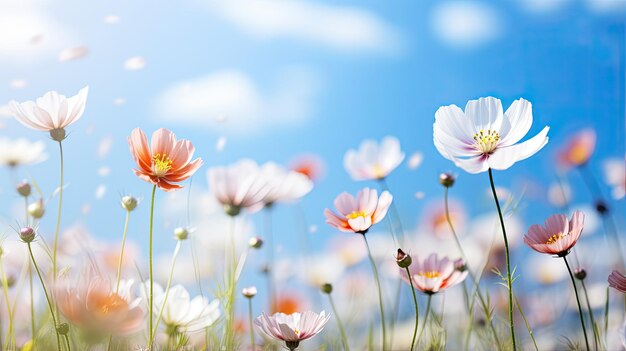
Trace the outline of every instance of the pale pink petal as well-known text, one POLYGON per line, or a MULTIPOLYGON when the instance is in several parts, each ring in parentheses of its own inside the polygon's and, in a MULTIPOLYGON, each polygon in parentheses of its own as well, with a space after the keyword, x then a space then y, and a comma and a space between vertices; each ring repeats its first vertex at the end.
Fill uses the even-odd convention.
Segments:
POLYGON ((546 126, 541 132, 534 137, 522 143, 502 148, 497 148, 493 154, 489 156, 488 161, 489 167, 498 170, 502 170, 507 169, 516 162, 523 160, 533 155, 543 148, 547 143, 549 139, 547 134, 550 128, 546 126))
POLYGON ((379 222, 385 217, 392 202, 393 196, 387 191, 383 191, 380 196, 376 209, 372 216, 372 221, 374 224, 379 222))
POLYGON ((482 97, 477 100, 472 100, 468 101, 465 110, 465 115, 471 122, 475 129, 474 132, 478 132, 480 130, 492 130, 499 131, 503 118, 502 105, 499 99, 492 97, 482 97))
POLYGON ((533 121, 532 112, 532 104, 528 101, 522 98, 513 102, 510 107, 506 110, 505 115, 500 133, 501 140, 499 146, 503 147, 512 145, 516 143, 526 135, 530 129, 533 121))
POLYGON ((357 210, 357 207, 353 196, 343 191, 334 201, 334 205, 338 212, 343 215, 347 216, 357 210))

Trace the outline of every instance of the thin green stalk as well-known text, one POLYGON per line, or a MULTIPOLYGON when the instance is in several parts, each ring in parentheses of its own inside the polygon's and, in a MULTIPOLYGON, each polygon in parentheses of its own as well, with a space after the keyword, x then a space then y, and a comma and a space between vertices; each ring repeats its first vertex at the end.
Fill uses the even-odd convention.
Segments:
POLYGON ((604 333, 605 341, 604 339, 605 346, 608 345, 608 334, 609 314, 610 289, 607 285, 606 292, 606 298, 604 316, 604 333))
POLYGON ((227 302, 225 307, 226 311, 225 339, 225 346, 226 350, 233 350, 234 346, 233 327, 234 323, 236 278, 236 262, 235 233, 235 217, 231 215, 230 226, 230 252, 228 256, 230 256, 230 260, 226 256, 227 291, 227 302))
POLYGON ((253 298, 248 298, 249 302, 248 306, 249 308, 249 324, 250 330, 251 346, 251 350, 255 351, 255 341, 254 337, 253 318, 252 299, 253 298))
POLYGON ((154 338, 158 329, 167 301, 172 281, 176 260, 180 250, 182 241, 178 239, 173 255, 169 275, 165 292, 164 299, 159 312, 155 326, 154 330, 152 332, 152 338, 154 338))
MULTIPOLYGON (((403 246, 403 235, 404 231, 403 231, 401 222, 399 218, 399 214, 395 205, 395 202, 392 201, 390 208, 390 212, 388 215, 391 231, 392 238, 396 247, 401 247, 398 243, 403 246)), ((379 180, 381 187, 382 191, 390 191, 387 183, 384 177, 379 180)))
POLYGON ((433 294, 428 294, 426 310, 425 316, 422 328, 418 337, 416 344, 419 347, 420 342, 425 329, 427 326, 428 318, 431 310, 431 306, 432 298, 433 294))
POLYGON ((2 280, 3 295, 4 295, 7 308, 7 312, 9 321, 7 332, 7 338, 5 342, 4 349, 7 350, 9 349, 9 345, 13 346, 15 342, 15 338, 13 330, 13 314, 11 308, 9 297, 8 288, 8 281, 5 272, 1 257, 0 258, 0 277, 2 280))
POLYGON ((533 344, 536 351, 539 351, 533 332, 523 310, 521 305, 518 300, 516 296, 515 298, 515 302, 518 308, 518 310, 524 321, 528 332, 533 344))
POLYGON ((53 325, 55 332, 57 343, 57 347, 58 351, 61 351, 61 343, 59 334, 57 330, 57 320, 55 314, 53 305, 46 289, 44 280, 39 269, 34 257, 30 241, 27 244, 30 256, 41 283, 50 311, 53 321, 53 325))
MULTIPOLYGON (((491 318, 491 314, 490 309, 480 291, 478 279, 468 266, 467 271, 475 287, 474 292, 478 298, 492 333, 497 348, 501 351, 501 344, 491 318)), ((444 189, 444 207, 446 220, 451 231, 456 244, 462 258, 466 263, 468 262, 467 257, 463 249, 451 219, 449 210, 448 193, 450 188, 446 186, 444 189)), ((472 315, 470 313, 470 320, 472 319, 472 315)), ((467 333, 471 333, 471 329, 467 333)))
POLYGON ((586 347, 587 351, 591 350, 590 349, 587 334, 581 305, 577 288, 575 281, 575 279, 571 270, 568 262, 566 256, 563 256, 564 261, 568 270, 573 286, 579 311, 579 316, 585 339, 586 347))
POLYGON ((586 303, 590 319, 594 332, 594 338, 595 350, 599 350, 599 344, 600 338, 599 331, 598 331, 593 312, 590 302, 589 297, 584 280, 582 278, 581 283, 585 296, 586 303))
POLYGON ((155 194, 157 186, 156 187, 156 183, 153 187, 151 197, 150 217, 149 222, 149 278, 150 282, 149 301, 149 327, 148 331, 149 337, 148 347, 151 348, 153 341, 152 335, 153 327, 153 306, 154 302, 153 297, 154 286, 153 267, 153 228, 154 210, 155 194))
POLYGON ((31 331, 31 338, 33 350, 35 349, 36 337, 35 313, 34 306, 33 280, 32 275, 32 267, 30 262, 28 262, 29 289, 30 297, 31 331))
POLYGON ((59 141, 60 161, 60 178, 59 193, 58 210, 56 222, 55 233, 53 245, 53 282, 57 281, 56 280, 57 270, 57 254, 58 238, 60 229, 62 208, 63 195, 64 175, 64 161, 62 143, 63 142, 59 141))
POLYGON ((344 348, 344 351, 348 351, 350 350, 346 333, 336 308, 334 302, 330 293, 328 293, 329 300, 339 328, 342 339, 342 343, 344 348))
POLYGON ((380 312, 381 316, 382 338, 382 347, 383 351, 387 349, 386 346, 386 329, 384 312, 382 291, 378 274, 375 261, 374 260, 365 234, 362 234, 365 242, 369 258, 372 268, 377 287, 378 291, 379 303, 380 312))
POLYGON ((71 351, 71 346, 68 335, 66 334, 65 333, 64 338, 66 343, 67 349, 69 351, 71 351))
POLYGON ((413 284, 412 276, 410 272, 408 267, 405 267, 405 268, 410 285, 414 303, 415 305, 415 324, 411 345, 411 351, 413 351, 416 339, 417 331, 418 331, 419 317, 419 311, 417 299, 415 290, 413 284))
POLYGON ((512 278, 510 264, 510 257, 508 241, 503 216, 497 195, 493 178, 492 170, 490 167, 488 171, 490 182, 492 192, 497 209, 502 231, 505 247, 505 254, 507 270, 507 275, 509 306, 509 317, 513 351, 517 350, 516 343, 514 322, 513 315, 513 306, 512 283, 512 278))
POLYGON ((272 205, 266 205, 264 213, 264 220, 265 234, 267 245, 267 274, 268 301, 270 308, 274 308, 275 304, 274 277, 274 242, 273 237, 272 214, 272 205))
POLYGON ((130 216, 130 210, 126 210, 126 214, 123 232, 123 236, 122 241, 120 254, 118 264, 118 266, 116 284, 115 293, 118 295, 120 282, 123 263, 124 256, 124 252, 126 239, 128 228, 130 216))

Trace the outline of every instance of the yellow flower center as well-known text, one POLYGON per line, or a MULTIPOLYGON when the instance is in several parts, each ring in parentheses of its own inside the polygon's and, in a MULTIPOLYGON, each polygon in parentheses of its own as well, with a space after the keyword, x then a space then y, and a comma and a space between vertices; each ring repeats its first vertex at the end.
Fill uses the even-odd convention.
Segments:
POLYGON ((494 130, 481 130, 473 135, 473 139, 475 140, 475 144, 476 148, 484 154, 491 154, 495 150, 500 139, 499 133, 494 130))
POLYGON ((561 239, 568 235, 568 234, 559 233, 551 236, 546 242, 546 244, 553 244, 560 240, 561 239))
POLYGON ((355 211, 346 216, 347 219, 354 219, 360 217, 367 217, 367 214, 362 211, 355 211))
POLYGON ((440 276, 440 272, 434 271, 423 271, 418 273, 419 276, 431 279, 433 278, 437 278, 440 276))
POLYGON ((570 150, 569 157, 571 162, 575 165, 580 165, 586 162, 589 158, 589 150, 583 145, 577 144, 570 150))
POLYGON ((298 336, 299 336, 301 331, 300 330, 296 328, 294 331, 294 333, 298 336))
POLYGON ((381 179, 385 177, 385 171, 383 167, 378 164, 375 164, 373 167, 373 173, 375 178, 377 179, 381 179))
POLYGON ((157 177, 161 177, 165 175, 172 167, 173 161, 169 158, 167 154, 163 153, 164 154, 158 154, 158 153, 153 156, 153 169, 154 173, 157 177))
POLYGON ((128 304, 122 297, 115 293, 107 295, 100 294, 96 294, 92 298, 91 302, 94 306, 97 312, 98 312, 102 315, 104 315, 118 311, 127 308, 128 304))

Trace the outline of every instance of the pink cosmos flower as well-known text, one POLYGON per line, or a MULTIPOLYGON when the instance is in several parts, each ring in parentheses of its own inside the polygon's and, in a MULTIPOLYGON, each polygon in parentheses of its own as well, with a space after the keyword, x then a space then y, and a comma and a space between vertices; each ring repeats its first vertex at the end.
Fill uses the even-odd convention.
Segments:
POLYGON ((344 157, 344 167, 350 175, 352 179, 357 181, 364 180, 379 180, 384 178, 403 162, 405 155, 401 150, 399 140, 391 136, 386 136, 379 144, 374 140, 368 139, 363 141, 358 150, 352 150, 347 151, 344 157))
POLYGON ((60 312, 69 322, 91 335, 108 336, 106 335, 125 336, 136 332, 144 328, 144 311, 140 303, 142 298, 136 298, 131 294, 133 281, 122 281, 117 294, 111 287, 108 279, 90 272, 82 276, 77 283, 68 279, 59 283, 54 291, 55 299, 60 312))
POLYGON ((200 158, 192 159, 195 150, 190 141, 184 139, 177 140, 175 134, 168 130, 163 128, 159 129, 153 133, 150 147, 144 133, 141 129, 137 128, 132 131, 128 141, 132 157, 139 167, 133 170, 138 177, 146 181, 155 185, 166 192, 182 188, 182 186, 174 183, 182 182, 190 177, 202 166, 203 162, 200 158))
POLYGON ((324 214, 326 218, 326 223, 344 232, 350 232, 363 234, 368 231, 371 226, 381 221, 385 216, 392 202, 392 195, 387 191, 382 192, 379 199, 377 190, 368 188, 363 188, 358 194, 356 200, 352 195, 345 192, 336 197, 334 204, 339 214, 337 214, 329 209, 325 209, 324 214))
POLYGON ((64 128, 78 120, 82 115, 84 111, 89 88, 86 86, 78 92, 75 96, 68 98, 53 91, 48 92, 34 101, 27 101, 20 103, 13 101, 9 102, 9 108, 19 122, 28 127, 37 130, 50 132, 55 130, 58 131, 64 130, 61 134, 56 134, 60 139, 55 138, 55 135, 51 134, 55 140, 59 141, 65 138, 64 128))
POLYGON ((524 238, 524 242, 534 250, 538 252, 565 257, 576 243, 580 236, 584 227, 584 213, 580 211, 575 211, 570 221, 562 214, 556 214, 549 217, 545 222, 545 227, 535 224, 530 227, 524 238))
POLYGON ((242 209, 246 209, 250 212, 255 212, 261 209, 265 204, 263 201, 270 190, 268 186, 268 180, 262 175, 260 166, 254 161, 249 159, 243 159, 235 163, 226 167, 214 167, 209 169, 207 173, 209 186, 218 201, 224 208, 227 214, 234 216, 238 215, 242 209))
POLYGON ((621 273, 615 270, 608 276, 608 280, 609 286, 623 293, 626 293, 626 276, 625 276, 621 273))
POLYGON ((592 155, 595 149, 596 141, 596 134, 594 129, 589 128, 582 130, 572 136, 566 143, 562 149, 557 152, 557 159, 560 165, 566 169, 573 167, 580 166, 586 163, 592 155))
POLYGON ((412 280, 414 288, 430 295, 434 294, 458 284, 464 280, 469 272, 466 271, 462 272, 454 266, 459 262, 451 260, 447 257, 439 259, 437 253, 431 253, 425 260, 420 261, 416 256, 409 267, 410 277, 404 268, 400 269, 401 278, 408 283, 412 280))
POLYGON ((256 318, 254 322, 258 329, 268 336, 275 339, 285 341, 286 347, 291 350, 295 350, 299 345, 300 341, 306 340, 321 332, 330 317, 323 311, 319 314, 309 311, 302 313, 295 313, 287 315, 282 313, 276 313, 270 316, 264 313, 256 318))

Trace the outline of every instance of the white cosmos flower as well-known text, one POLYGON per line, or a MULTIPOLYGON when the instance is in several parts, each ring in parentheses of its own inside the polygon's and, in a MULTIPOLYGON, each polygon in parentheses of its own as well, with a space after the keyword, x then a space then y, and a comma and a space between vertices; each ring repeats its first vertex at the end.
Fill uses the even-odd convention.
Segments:
POLYGON ((358 150, 351 149, 347 151, 344 157, 344 167, 353 180, 378 180, 384 178, 397 167, 399 166, 404 159, 405 155, 400 148, 400 144, 397 138, 390 136, 386 136, 379 144, 374 140, 368 139, 363 141, 358 150))
POLYGON ((268 205, 278 202, 283 202, 294 201, 303 197, 311 191, 313 187, 313 182, 304 174, 294 171, 290 171, 273 162, 269 162, 261 166, 261 175, 267 183, 268 190, 263 199, 264 203, 268 205))
POLYGON ((503 170, 508 168, 518 161, 523 160, 533 155, 546 145, 548 141, 547 133, 550 127, 546 127, 536 136, 524 142, 517 144, 528 132, 532 124, 532 104, 524 99, 517 99, 503 114, 501 100, 491 97, 468 101, 464 111, 455 105, 440 107, 435 114, 434 133, 434 143, 439 152, 446 158, 452 161, 459 167, 470 173, 481 173, 490 169, 503 170))
POLYGON ((219 203, 223 205, 226 212, 230 215, 238 215, 241 209, 246 209, 250 212, 254 212, 260 210, 264 205, 264 199, 269 190, 266 179, 262 177, 259 165, 254 161, 250 159, 243 159, 235 163, 226 167, 214 167, 209 169, 207 173, 209 186, 219 203))
POLYGON ((48 92, 34 101, 28 101, 20 103, 13 101, 9 102, 9 108, 19 122, 32 129, 43 131, 61 130, 78 120, 82 115, 84 111, 89 88, 86 86, 78 92, 78 94, 69 98, 59 94, 55 91, 48 92))
POLYGON ((47 155, 44 151, 45 147, 43 142, 39 141, 35 142, 30 142, 29 140, 21 138, 16 140, 12 140, 5 138, 0 138, 0 165, 10 166, 11 167, 34 164, 41 162, 47 159, 47 155))
MULTIPOLYGON (((161 285, 154 283, 154 308, 155 312, 154 317, 158 316, 165 300, 165 304, 162 315, 161 324, 167 331, 179 333, 189 333, 199 331, 210 326, 220 317, 221 313, 219 309, 219 300, 214 300, 210 302, 204 296, 197 296, 191 299, 187 290, 181 285, 176 285, 171 287, 166 301, 164 291, 161 285)), ((146 295, 149 290, 149 282, 145 282, 142 294, 146 295)), ((148 301, 147 295, 143 297, 148 301)))
POLYGON ((264 313, 256 318, 254 322, 258 329, 268 336, 277 340, 281 340, 286 343, 286 347, 292 350, 298 347, 300 341, 309 339, 321 332, 324 327, 330 318, 323 310, 319 315, 311 311, 307 311, 303 313, 295 313, 288 315, 281 313, 276 313, 270 316, 264 313))

